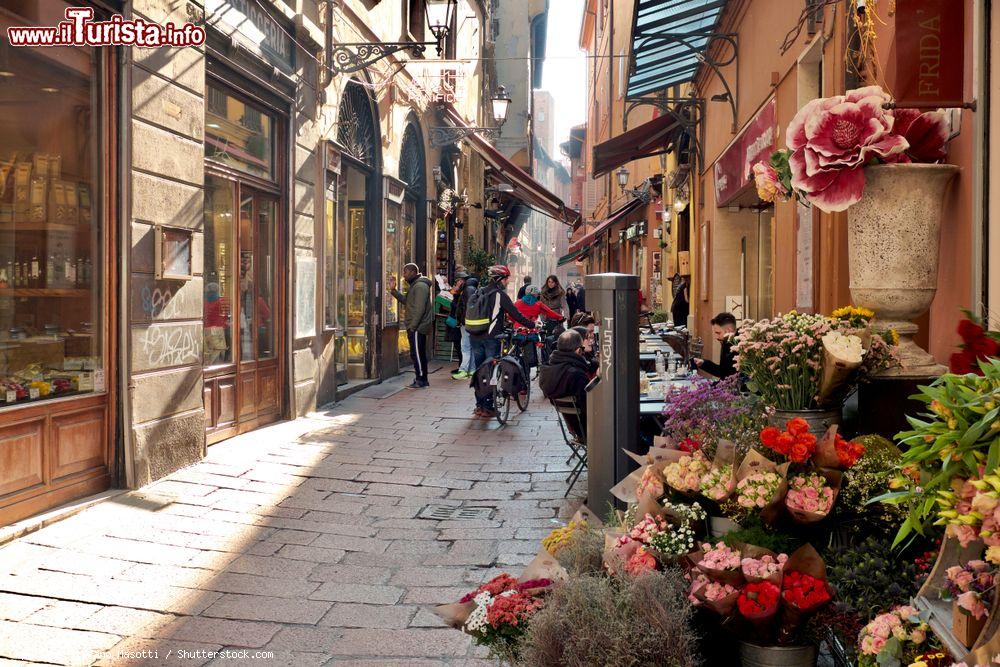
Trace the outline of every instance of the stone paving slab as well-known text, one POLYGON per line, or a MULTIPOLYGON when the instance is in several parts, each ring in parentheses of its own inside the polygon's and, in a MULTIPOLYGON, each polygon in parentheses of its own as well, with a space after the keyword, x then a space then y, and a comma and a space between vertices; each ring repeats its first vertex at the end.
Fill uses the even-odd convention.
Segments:
MULTIPOLYGON (((0 547, 0 664, 34 662, 95 665, 232 665, 484 666, 490 664, 467 636, 444 627, 430 607, 454 600, 498 571, 516 572, 538 552, 540 538, 578 506, 585 479, 565 501, 565 449, 553 410, 539 397, 507 426, 471 418, 472 396, 465 384, 436 371, 427 390, 401 390, 384 399, 355 396, 330 409, 276 425, 210 447, 206 459, 138 491, 117 496, 0 547), (494 508, 491 518, 464 521, 419 518, 428 504, 494 508)), ((386 383, 407 384, 408 376, 386 383)))

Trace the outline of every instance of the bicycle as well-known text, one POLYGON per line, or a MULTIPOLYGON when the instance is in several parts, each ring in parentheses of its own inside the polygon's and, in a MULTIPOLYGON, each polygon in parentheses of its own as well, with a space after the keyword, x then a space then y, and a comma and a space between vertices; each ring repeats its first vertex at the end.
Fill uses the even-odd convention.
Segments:
POLYGON ((536 331, 520 328, 515 331, 507 330, 496 337, 501 342, 500 357, 494 361, 493 392, 493 405, 499 425, 505 425, 509 419, 511 403, 515 401, 521 413, 526 411, 530 401, 531 382, 530 369, 524 354, 524 346, 530 342, 537 346, 540 340, 536 331), (509 358, 518 364, 513 369, 503 362, 509 358))

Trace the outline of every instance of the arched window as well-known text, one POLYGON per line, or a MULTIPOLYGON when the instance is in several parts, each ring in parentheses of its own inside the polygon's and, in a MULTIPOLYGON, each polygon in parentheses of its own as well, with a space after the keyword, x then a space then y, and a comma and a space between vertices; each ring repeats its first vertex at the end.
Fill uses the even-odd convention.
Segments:
POLYGON ((371 97, 364 87, 354 80, 347 84, 341 100, 338 123, 338 141, 352 157, 373 169, 377 168, 376 162, 378 134, 376 128, 374 107, 371 97))

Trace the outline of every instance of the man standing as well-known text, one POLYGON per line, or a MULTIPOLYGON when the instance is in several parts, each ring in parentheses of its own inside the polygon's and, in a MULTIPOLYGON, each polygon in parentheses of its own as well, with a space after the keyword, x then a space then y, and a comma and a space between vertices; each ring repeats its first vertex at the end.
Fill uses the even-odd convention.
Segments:
POLYGON ((532 284, 532 280, 531 276, 524 276, 522 285, 519 289, 517 295, 517 299, 521 299, 523 297, 528 286, 532 284))
POLYGON ((428 338, 433 326, 432 285, 431 280, 421 274, 416 264, 408 263, 403 267, 402 275, 409 288, 404 296, 396 288, 396 278, 390 275, 387 281, 388 293, 405 306, 404 322, 409 343, 411 358, 414 368, 415 379, 409 387, 415 389, 429 386, 427 375, 428 371, 427 366, 428 354, 427 350, 428 338))
MULTIPOLYGON (((497 337, 504 329, 505 313, 512 321, 533 329, 534 322, 524 317, 516 308, 506 292, 510 277, 510 269, 504 265, 493 265, 488 270, 488 283, 481 288, 479 312, 474 319, 468 308, 467 300, 465 326, 475 326, 478 333, 470 333, 471 344, 475 367, 478 370, 486 360, 498 358, 500 350, 500 343, 497 337)), ((476 416, 487 418, 495 416, 492 404, 492 396, 476 397, 477 404, 474 412, 476 416)))
POLYGON ((694 364, 701 370, 722 380, 736 373, 735 356, 732 350, 733 337, 736 332, 736 318, 730 313, 724 311, 711 320, 713 336, 721 345, 720 362, 717 364, 709 360, 701 359, 693 359, 694 364))
POLYGON ((470 337, 464 324, 466 303, 470 292, 478 289, 478 280, 464 271, 460 271, 455 274, 456 281, 455 292, 450 318, 454 320, 460 331, 461 362, 458 370, 452 374, 452 378, 458 380, 471 378, 475 370, 470 337))

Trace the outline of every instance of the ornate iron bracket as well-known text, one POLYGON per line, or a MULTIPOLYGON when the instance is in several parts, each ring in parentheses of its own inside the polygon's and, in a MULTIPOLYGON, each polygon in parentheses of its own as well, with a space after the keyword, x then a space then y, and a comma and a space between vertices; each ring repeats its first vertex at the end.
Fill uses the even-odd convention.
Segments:
POLYGON ((429 128, 429 133, 430 143, 432 147, 437 148, 453 144, 474 134, 479 134, 491 141, 499 137, 500 128, 478 127, 449 127, 433 127, 429 128))
POLYGON ((437 42, 382 42, 380 43, 339 43, 333 47, 329 69, 335 73, 346 74, 358 72, 386 57, 401 51, 407 51, 414 57, 423 54, 427 46, 437 45, 437 42))
POLYGON ((670 97, 660 94, 635 97, 627 99, 623 123, 623 132, 628 128, 628 117, 633 110, 641 106, 653 106, 673 118, 687 134, 692 142, 692 146, 689 150, 689 157, 694 158, 698 165, 703 165, 704 125, 700 122, 703 117, 705 100, 694 96, 686 97, 670 97))
MULTIPOLYGON (((678 58, 676 51, 678 47, 685 50, 716 75, 721 83, 725 92, 718 100, 728 102, 732 117, 732 133, 738 129, 738 84, 739 78, 738 37, 736 33, 694 32, 690 33, 652 33, 635 36, 633 53, 642 54, 644 58, 651 58, 650 51, 674 47, 670 54, 653 63, 645 62, 645 67, 660 63, 669 66, 670 61, 678 58), (722 69, 735 63, 737 70, 736 74, 737 88, 731 87, 722 69), (696 43, 704 40, 704 44, 699 47, 696 43)), ((636 70, 634 56, 631 64, 632 74, 636 70)))

